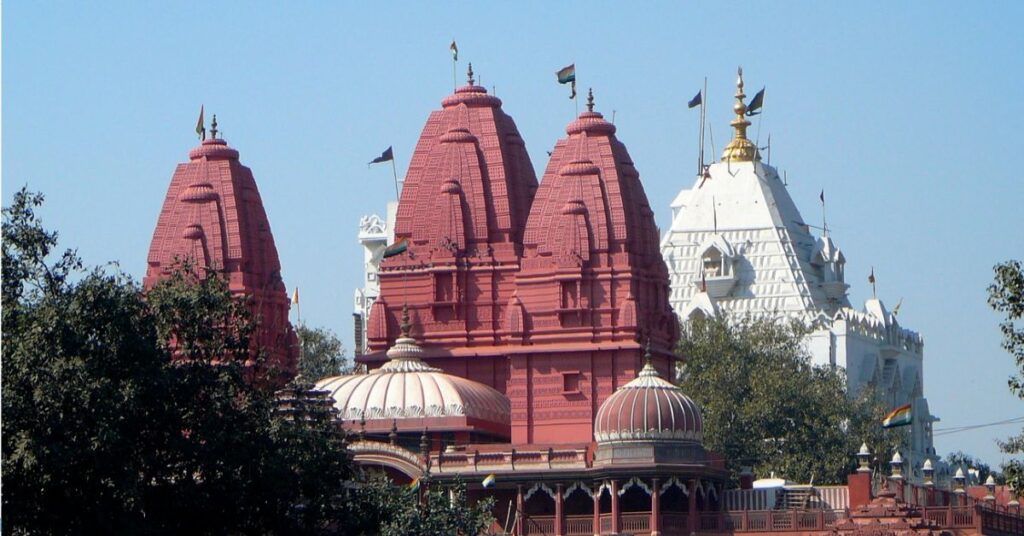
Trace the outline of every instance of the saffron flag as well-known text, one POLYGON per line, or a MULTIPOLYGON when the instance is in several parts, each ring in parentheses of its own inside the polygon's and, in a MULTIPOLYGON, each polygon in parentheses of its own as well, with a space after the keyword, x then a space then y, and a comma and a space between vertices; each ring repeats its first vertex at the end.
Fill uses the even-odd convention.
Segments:
POLYGON ((758 114, 763 105, 764 94, 765 92, 765 88, 762 88, 752 99, 749 104, 746 113, 747 116, 753 116, 758 114))
POLYGON ((390 145, 380 156, 373 159, 369 164, 374 164, 393 160, 393 151, 390 145))
POLYGON ((382 258, 387 258, 398 255, 405 252, 408 248, 408 238, 402 238, 386 248, 382 254, 382 258))
POLYGON ((564 84, 576 81, 575 72, 575 64, 570 65, 556 72, 559 84, 564 84))
POLYGON ((455 40, 451 41, 450 50, 453 58, 453 62, 458 60, 458 50, 457 45, 455 40))
POLYGON ((298 305, 299 303, 299 291, 297 287, 296 287, 293 292, 292 299, 292 304, 298 305))
POLYGON ((201 109, 196 128, 196 132, 199 137, 205 138, 204 105, 201 105, 201 109))
POLYGON ((912 423, 912 405, 908 403, 895 409, 891 412, 883 419, 882 424, 883 428, 888 428, 909 425, 912 423))
POLYGON ((698 90, 698 92, 688 103, 688 108, 693 108, 702 104, 702 92, 698 90))
POLYGON ((496 482, 496 478, 495 474, 489 474, 482 482, 483 488, 488 488, 493 486, 496 482))

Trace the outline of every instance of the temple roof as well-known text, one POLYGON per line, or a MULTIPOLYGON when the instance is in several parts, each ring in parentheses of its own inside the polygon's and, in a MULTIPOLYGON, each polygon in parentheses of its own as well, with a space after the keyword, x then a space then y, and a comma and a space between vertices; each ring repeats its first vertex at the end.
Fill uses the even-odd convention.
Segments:
POLYGON ((178 165, 170 183, 150 246, 144 287, 149 289, 172 270, 177 259, 190 259, 200 268, 210 267, 224 272, 233 293, 251 296, 259 329, 255 342, 269 351, 270 364, 286 376, 294 375, 298 351, 297 340, 288 319, 289 301, 281 275, 281 266, 268 219, 252 171, 239 162, 239 153, 223 140, 215 138, 205 140, 189 154, 189 162, 178 165))
POLYGON ((395 238, 411 238, 411 251, 418 253, 444 247, 454 252, 481 250, 494 243, 519 243, 537 183, 533 167, 514 121, 501 108, 501 100, 488 94, 486 89, 474 83, 470 66, 469 83, 442 100, 442 109, 431 113, 423 130, 411 160, 401 196, 395 227, 395 238))

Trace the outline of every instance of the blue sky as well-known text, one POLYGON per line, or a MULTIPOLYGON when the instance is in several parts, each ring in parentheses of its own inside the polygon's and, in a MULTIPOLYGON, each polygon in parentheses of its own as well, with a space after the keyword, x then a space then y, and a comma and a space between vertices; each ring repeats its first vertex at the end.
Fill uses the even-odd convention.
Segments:
MULTIPOLYGON (((1024 403, 1008 394, 1005 379, 1013 370, 1011 359, 1000 347, 999 318, 984 302, 995 262, 1024 256, 1024 183, 1017 112, 1024 83, 1024 41, 1017 26, 1024 4, 931 2, 850 4, 834 2, 724 3, 518 2, 514 3, 142 2, 105 3, 8 1, 3 3, 3 200, 24 183, 47 194, 46 221, 91 264, 117 260, 124 270, 140 278, 157 215, 174 168, 196 143, 193 130, 200 103, 217 115, 225 137, 254 172, 271 221, 288 287, 301 287, 303 320, 335 329, 351 349, 352 290, 360 282, 361 254, 354 234, 361 214, 382 211, 394 194, 390 169, 365 163, 392 144, 402 174, 426 117, 453 88, 449 44, 454 37, 460 45, 460 84, 467 59, 516 121, 540 176, 551 148, 575 113, 565 87, 555 84, 555 70, 575 61, 581 92, 593 86, 598 110, 616 117, 619 138, 629 147, 662 229, 669 225, 669 202, 692 178, 698 136, 697 113, 684 105, 708 76, 708 117, 719 151, 726 139, 736 65, 744 65, 749 94, 767 85, 765 110, 749 131, 764 140, 772 133, 772 164, 787 172, 791 194, 809 222, 818 219, 818 192, 825 189, 832 235, 846 254, 852 301, 859 304, 871 294, 865 277, 874 266, 880 296, 892 307, 902 298, 900 322, 925 336, 925 389, 940 429, 1023 416, 1024 403)), ((1016 430, 1005 425, 937 437, 939 453, 961 448, 997 465, 1004 459, 992 441, 1016 430)))

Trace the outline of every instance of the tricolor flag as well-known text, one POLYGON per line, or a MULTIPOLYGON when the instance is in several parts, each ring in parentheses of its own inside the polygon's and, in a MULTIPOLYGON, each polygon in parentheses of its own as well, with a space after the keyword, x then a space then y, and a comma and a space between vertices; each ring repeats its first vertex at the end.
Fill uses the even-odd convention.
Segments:
POLYGON ((576 96, 576 86, 575 65, 571 64, 556 72, 556 75, 559 83, 564 84, 568 83, 571 84, 571 92, 570 99, 574 99, 576 96))
POLYGON ((401 238, 394 243, 387 247, 382 254, 382 258, 387 258, 398 255, 405 252, 408 248, 408 238, 401 238))
POLYGON ((297 305, 299 304, 299 289, 296 287, 293 292, 292 298, 291 303, 297 305))
POLYGON ((883 428, 888 428, 909 425, 912 423, 912 405, 908 403, 895 409, 891 412, 883 419, 882 424, 883 428))
POLYGON ((484 480, 483 478, 482 484, 484 488, 489 488, 495 485, 496 481, 496 477, 495 474, 489 474, 484 480))
POLYGON ((453 58, 454 59, 452 60, 457 62, 458 58, 458 50, 457 45, 455 40, 451 41, 450 50, 453 58))
POLYGON ((746 116, 753 116, 758 114, 763 105, 764 94, 765 92, 765 88, 762 88, 752 99, 747 107, 746 116))
POLYGON ((702 92, 698 90, 698 92, 688 103, 688 108, 693 108, 702 104, 702 92))
POLYGON ((204 105, 201 105, 201 109, 196 128, 196 133, 200 138, 205 139, 204 105))
POLYGON ((390 145, 380 156, 373 159, 369 164, 374 164, 393 160, 393 150, 390 145))
POLYGON ((411 491, 418 491, 420 487, 420 478, 414 478, 408 485, 408 489, 411 491))

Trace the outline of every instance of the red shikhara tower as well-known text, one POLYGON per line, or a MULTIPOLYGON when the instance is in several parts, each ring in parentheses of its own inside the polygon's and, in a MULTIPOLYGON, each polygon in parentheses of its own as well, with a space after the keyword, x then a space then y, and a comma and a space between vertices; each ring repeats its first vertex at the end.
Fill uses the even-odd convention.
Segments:
POLYGON ((172 270, 177 259, 190 259, 200 268, 208 267, 223 272, 233 294, 250 298, 257 327, 254 345, 267 351, 265 367, 258 374, 267 374, 272 384, 282 383, 295 376, 298 353, 298 341, 288 318, 290 304, 280 272, 281 267, 268 220, 251 170, 239 162, 239 153, 216 135, 216 122, 214 118, 212 139, 207 139, 189 153, 190 161, 177 166, 167 193, 151 243, 144 285, 147 290, 172 270))
POLYGON ((513 120, 501 110, 501 100, 474 83, 471 65, 468 83, 443 100, 441 110, 430 113, 410 163, 398 209, 395 226, 395 240, 408 240, 407 253, 382 260, 379 272, 381 294, 372 307, 368 325, 369 362, 383 362, 383 353, 399 335, 399 318, 404 304, 409 306, 415 327, 412 334, 420 341, 431 364, 504 391, 508 368, 503 360, 474 357, 479 352, 489 353, 505 339, 502 310, 514 290, 514 280, 522 250, 522 235, 537 181, 529 156, 513 120))
POLYGON ((512 403, 513 443, 552 443, 589 440, 593 432, 593 419, 602 401, 635 377, 643 365, 641 341, 649 341, 655 367, 666 377, 671 377, 677 322, 668 304, 668 271, 660 255, 654 215, 627 150, 615 137, 616 128, 594 110, 592 92, 585 112, 567 127, 568 136, 556 144, 531 210, 524 237, 524 257, 516 281, 516 293, 509 304, 507 315, 515 336, 529 351, 511 354, 511 377, 507 393, 512 403))
POLYGON ((383 260, 379 269, 380 295, 372 307, 368 325, 369 353, 360 359, 374 368, 384 361, 383 353, 397 338, 400 312, 405 304, 412 310, 413 335, 421 342, 424 360, 450 373, 492 386, 510 399, 512 443, 591 443, 595 415, 602 401, 635 377, 643 365, 643 341, 650 341, 653 366, 669 377, 678 327, 668 301, 668 274, 660 253, 653 214, 627 150, 615 137, 615 127, 593 110, 592 96, 584 113, 566 129, 570 136, 557 143, 539 190, 526 150, 511 118, 500 109, 501 101, 473 83, 470 69, 470 83, 443 100, 443 109, 430 115, 412 159, 400 201, 395 228, 396 240, 409 243, 405 252, 383 260))

